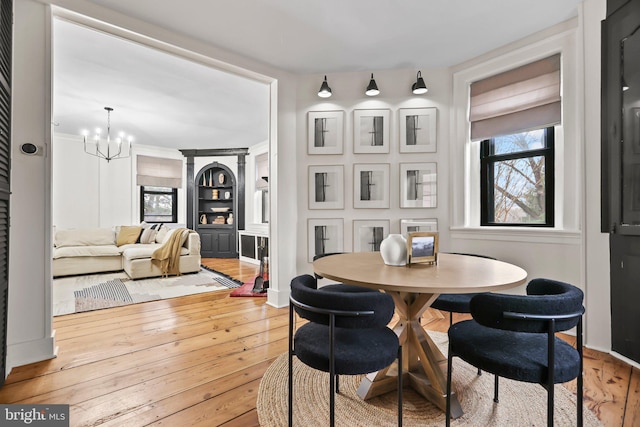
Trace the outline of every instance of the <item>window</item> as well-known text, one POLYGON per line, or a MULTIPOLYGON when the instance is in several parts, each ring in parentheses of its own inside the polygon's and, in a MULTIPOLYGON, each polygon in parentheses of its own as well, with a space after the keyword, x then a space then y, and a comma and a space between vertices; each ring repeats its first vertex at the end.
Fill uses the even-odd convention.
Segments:
POLYGON ((512 134, 483 140, 480 147, 481 179, 481 226, 533 226, 554 227, 554 127, 547 128, 512 134))
POLYGON ((140 204, 141 208, 140 217, 140 221, 159 223, 177 223, 177 188, 146 186, 141 186, 140 199, 140 204))

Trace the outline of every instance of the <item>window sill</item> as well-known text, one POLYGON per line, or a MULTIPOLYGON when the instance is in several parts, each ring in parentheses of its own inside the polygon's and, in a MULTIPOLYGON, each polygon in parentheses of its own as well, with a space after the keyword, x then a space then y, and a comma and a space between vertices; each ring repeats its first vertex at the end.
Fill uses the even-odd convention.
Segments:
POLYGON ((535 243, 544 243, 570 245, 580 245, 582 242, 582 234, 580 230, 567 230, 546 228, 502 227, 450 227, 451 239, 463 239, 482 240, 505 241, 535 243))

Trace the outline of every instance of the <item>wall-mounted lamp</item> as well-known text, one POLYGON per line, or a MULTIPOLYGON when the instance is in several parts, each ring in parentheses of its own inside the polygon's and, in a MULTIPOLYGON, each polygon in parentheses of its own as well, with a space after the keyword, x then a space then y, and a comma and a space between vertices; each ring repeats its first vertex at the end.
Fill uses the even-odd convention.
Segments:
POLYGON ((327 98, 331 96, 332 94, 331 88, 328 85, 327 78, 325 74, 323 83, 321 85, 320 89, 318 93, 318 96, 322 98, 327 98))
POLYGON ((412 90, 413 94, 423 94, 428 92, 428 90, 422 77, 421 76, 421 71, 418 71, 417 76, 417 81, 412 86, 412 90))
POLYGON ((373 73, 372 72, 370 81, 366 89, 365 94, 368 96, 375 96, 379 94, 380 92, 378 89, 377 85, 373 77, 373 73))
POLYGON ((623 76, 622 78, 622 91, 626 91, 630 88, 628 84, 626 82, 623 76))

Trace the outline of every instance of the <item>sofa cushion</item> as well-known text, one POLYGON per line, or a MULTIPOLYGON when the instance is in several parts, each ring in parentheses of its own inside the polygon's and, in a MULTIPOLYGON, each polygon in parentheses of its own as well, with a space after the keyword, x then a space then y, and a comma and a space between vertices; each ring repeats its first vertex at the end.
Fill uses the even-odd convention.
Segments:
POLYGON ((109 245, 83 246, 69 246, 56 248, 53 252, 53 259, 76 257, 97 257, 116 256, 120 256, 122 252, 121 249, 113 244, 109 245))
POLYGON ((142 232, 139 239, 139 243, 145 244, 156 243, 156 236, 161 225, 162 224, 156 224, 152 225, 143 222, 141 224, 143 228, 142 232))
POLYGON ((140 235, 142 231, 142 227, 138 226, 121 226, 117 238, 116 242, 117 246, 121 246, 126 244, 135 243, 140 235))
POLYGON ((156 242, 159 243, 163 243, 164 240, 169 230, 168 227, 163 224, 162 224, 158 230, 158 232, 156 235, 156 242))
MULTIPOLYGON (((181 238, 180 239, 180 246, 184 246, 185 243, 190 232, 188 229, 183 229, 181 238)), ((164 244, 168 242, 174 232, 180 229, 169 229, 162 242, 160 243, 164 244)))
MULTIPOLYGON (((161 244, 153 244, 145 245, 138 244, 134 245, 130 245, 125 248, 123 252, 123 257, 128 260, 148 258, 150 259, 154 251, 158 248, 162 246, 161 244)), ((189 255, 189 250, 183 246, 181 249, 180 255, 189 255)))
POLYGON ((55 247, 60 248, 64 247, 89 246, 115 245, 115 234, 111 229, 105 228, 85 228, 83 229, 57 229, 55 233, 55 247))

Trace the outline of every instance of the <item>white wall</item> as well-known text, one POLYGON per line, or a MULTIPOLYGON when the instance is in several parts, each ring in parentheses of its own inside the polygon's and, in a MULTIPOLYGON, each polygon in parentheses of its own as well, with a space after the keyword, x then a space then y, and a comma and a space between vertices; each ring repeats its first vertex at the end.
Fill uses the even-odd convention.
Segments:
POLYGON ((611 349, 610 277, 609 259, 609 235, 600 232, 600 178, 601 174, 600 141, 600 93, 601 69, 600 64, 601 22, 606 16, 606 0, 584 0, 581 27, 583 34, 582 50, 584 59, 584 105, 585 183, 585 254, 586 272, 585 277, 586 295, 587 327, 585 331, 587 344, 594 349, 607 352, 611 349))
POLYGON ((50 169, 51 87, 46 76, 50 67, 50 58, 47 47, 47 35, 49 28, 46 10, 43 5, 27 0, 14 2, 14 53, 12 95, 13 110, 12 119, 12 152, 10 216, 11 221, 10 236, 7 348, 7 375, 12 367, 53 357, 56 350, 52 328, 50 287, 51 277, 51 208, 50 169), (43 156, 25 156, 20 153, 19 146, 24 143, 32 143, 43 148, 43 156), (28 55, 16 54, 27 51, 28 55))
POLYGON ((178 191, 178 224, 186 224, 186 160, 178 150, 137 144, 131 147, 131 157, 109 161, 85 154, 81 136, 75 135, 54 134, 52 146, 52 189, 53 225, 58 228, 110 227, 140 223, 140 187, 136 185, 136 155, 175 159, 183 161, 183 185, 178 191))

